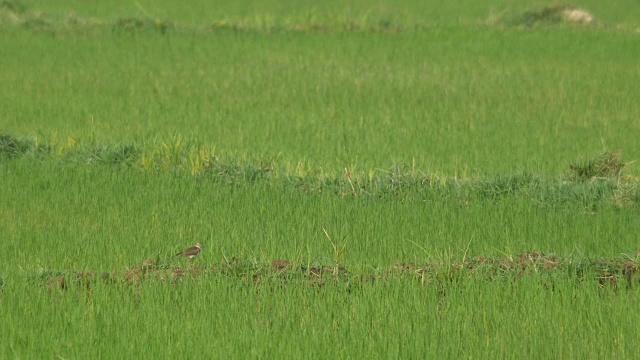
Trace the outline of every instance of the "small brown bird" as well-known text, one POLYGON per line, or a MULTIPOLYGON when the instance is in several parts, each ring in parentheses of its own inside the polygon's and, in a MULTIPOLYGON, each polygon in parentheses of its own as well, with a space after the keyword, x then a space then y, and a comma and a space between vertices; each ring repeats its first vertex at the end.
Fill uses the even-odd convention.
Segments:
POLYGON ((176 256, 189 257, 187 258, 191 259, 200 253, 202 249, 202 247, 201 243, 197 242, 194 247, 191 247, 175 255, 176 256))

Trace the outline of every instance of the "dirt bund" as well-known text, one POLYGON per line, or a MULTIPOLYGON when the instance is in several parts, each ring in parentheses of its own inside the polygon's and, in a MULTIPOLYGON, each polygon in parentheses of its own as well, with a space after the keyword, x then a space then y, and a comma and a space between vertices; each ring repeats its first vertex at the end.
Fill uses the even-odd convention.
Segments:
POLYGON ((310 266, 282 259, 276 259, 263 265, 245 264, 238 262, 208 267, 196 266, 170 268, 159 266, 147 259, 139 266, 117 273, 87 271, 44 277, 44 286, 50 291, 58 290, 65 291, 71 288, 85 289, 90 292, 92 285, 99 281, 104 284, 119 284, 135 286, 147 281, 168 282, 173 285, 186 279, 204 279, 206 275, 219 275, 233 277, 244 280, 257 286, 268 283, 286 282, 299 279, 312 286, 317 287, 342 280, 356 281, 373 285, 386 282, 394 278, 415 278, 425 285, 434 284, 439 285, 469 280, 497 281, 502 279, 512 281, 542 274, 553 274, 561 278, 571 278, 581 282, 586 280, 593 281, 602 288, 620 288, 623 283, 626 288, 631 288, 640 284, 640 249, 636 257, 602 258, 591 260, 562 259, 557 256, 534 251, 522 253, 514 257, 494 258, 479 256, 464 258, 461 262, 416 264, 412 262, 399 262, 370 273, 357 273, 351 272, 341 265, 318 265, 310 266))

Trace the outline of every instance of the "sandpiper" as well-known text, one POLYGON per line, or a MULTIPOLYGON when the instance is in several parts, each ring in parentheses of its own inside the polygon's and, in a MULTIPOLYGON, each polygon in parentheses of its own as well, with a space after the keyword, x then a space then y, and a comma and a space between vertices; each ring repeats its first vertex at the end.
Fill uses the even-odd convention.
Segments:
POLYGON ((187 258, 191 259, 200 253, 202 249, 202 247, 201 243, 197 242, 194 247, 191 247, 175 255, 176 256, 189 257, 187 258))

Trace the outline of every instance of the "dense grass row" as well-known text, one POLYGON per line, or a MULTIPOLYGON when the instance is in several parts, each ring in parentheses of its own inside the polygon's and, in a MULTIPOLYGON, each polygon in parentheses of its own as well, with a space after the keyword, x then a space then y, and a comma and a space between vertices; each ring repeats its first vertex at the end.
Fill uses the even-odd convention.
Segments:
POLYGON ((235 187, 246 184, 265 183, 279 191, 297 191, 301 193, 324 193, 373 199, 391 197, 408 201, 431 202, 447 199, 455 201, 462 205, 477 201, 492 200, 508 197, 522 198, 544 207, 582 206, 589 211, 595 211, 603 205, 634 206, 640 203, 640 189, 636 175, 622 174, 626 165, 617 154, 607 152, 593 158, 581 159, 569 164, 563 177, 545 177, 527 172, 517 174, 480 179, 448 177, 437 174, 427 174, 408 164, 395 164, 388 169, 372 169, 365 171, 353 167, 336 170, 313 167, 310 162, 293 164, 280 160, 276 157, 251 159, 221 158, 212 150, 186 143, 164 144, 158 148, 145 148, 135 145, 111 145, 79 144, 74 140, 60 146, 53 146, 46 143, 0 134, 0 158, 11 159, 21 158, 45 161, 54 161, 62 166, 75 165, 85 166, 103 165, 136 169, 150 173, 165 172, 190 175, 203 184, 214 183, 235 187))

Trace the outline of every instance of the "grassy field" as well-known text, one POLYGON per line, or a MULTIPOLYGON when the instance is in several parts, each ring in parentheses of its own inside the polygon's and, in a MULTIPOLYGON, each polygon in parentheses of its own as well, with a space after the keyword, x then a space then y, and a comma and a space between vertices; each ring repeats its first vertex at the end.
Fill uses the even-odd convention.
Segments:
POLYGON ((0 3, 0 285, 0 353, 9 358, 330 358, 635 358, 639 356, 640 246, 640 173, 638 169, 640 126, 639 6, 630 0, 607 5, 591 0, 575 4, 594 13, 594 24, 569 24, 546 2, 483 1, 443 5, 426 2, 246 2, 210 3, 34 1, 0 3), (173 255, 199 240, 204 251, 191 261, 173 255))
POLYGON ((640 152, 633 140, 640 136, 638 91, 640 46, 634 31, 573 27, 536 31, 485 26, 440 27, 393 32, 349 31, 268 31, 239 23, 240 30, 201 30, 178 27, 165 33, 127 22, 90 26, 57 25, 55 18, 33 31, 12 27, 2 33, 3 57, 1 100, 4 128, 13 133, 63 142, 69 137, 102 142, 173 143, 178 136, 215 148, 221 153, 279 156, 294 162, 302 160, 341 171, 344 166, 356 166, 365 170, 413 160, 419 170, 477 177, 522 170, 558 174, 575 158, 608 149, 624 151, 627 158, 638 159, 640 152))

